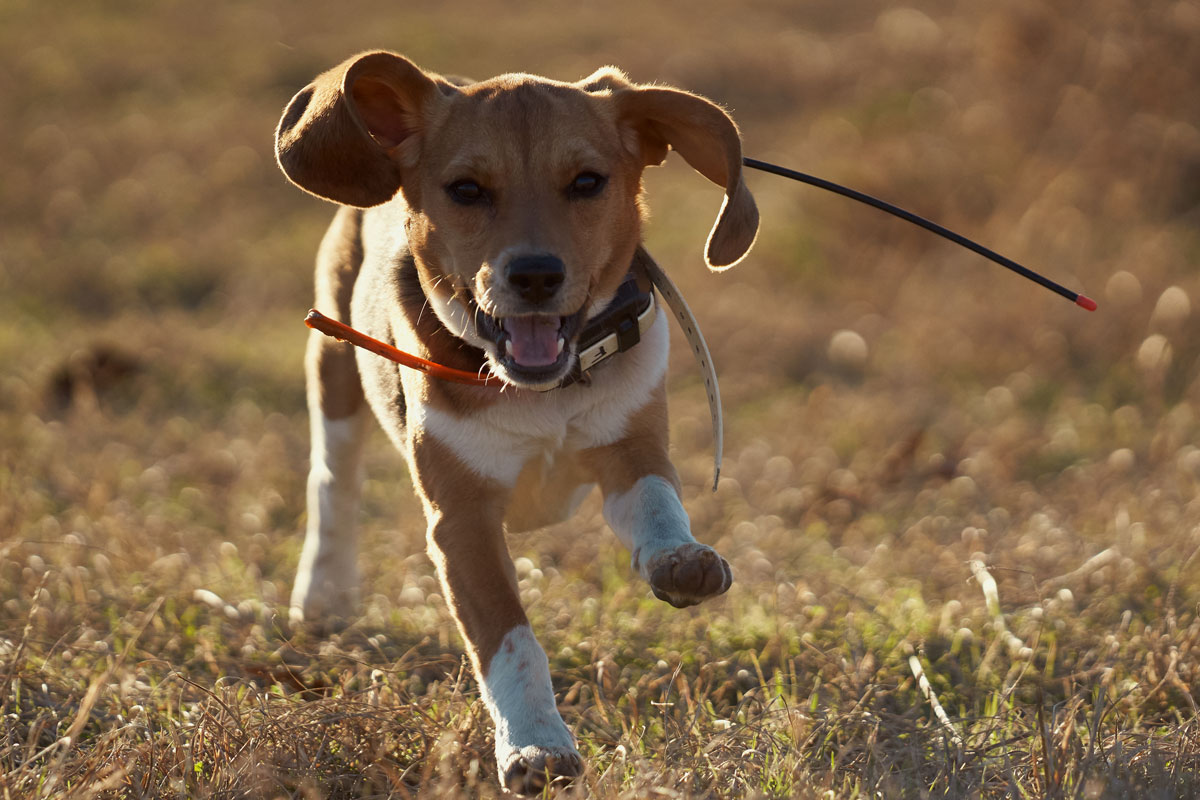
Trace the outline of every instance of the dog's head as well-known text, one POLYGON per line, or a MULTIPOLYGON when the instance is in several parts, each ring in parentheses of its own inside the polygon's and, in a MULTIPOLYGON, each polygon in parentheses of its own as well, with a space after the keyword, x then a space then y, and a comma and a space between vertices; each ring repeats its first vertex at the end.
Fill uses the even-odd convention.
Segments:
POLYGON ((301 188, 335 202, 363 208, 383 204, 400 192, 406 205, 405 231, 423 288, 440 320, 454 333, 486 353, 491 370, 513 384, 530 388, 554 387, 571 369, 576 338, 587 315, 603 309, 628 271, 640 239, 642 170, 675 149, 692 167, 725 189, 725 198, 704 253, 712 269, 731 267, 749 251, 758 230, 758 211, 742 179, 741 143, 736 126, 724 111, 704 98, 675 89, 634 85, 619 71, 608 67, 573 85, 525 75, 506 75, 478 83, 455 85, 390 52, 359 54, 319 77, 290 101, 275 135, 280 168, 301 188))

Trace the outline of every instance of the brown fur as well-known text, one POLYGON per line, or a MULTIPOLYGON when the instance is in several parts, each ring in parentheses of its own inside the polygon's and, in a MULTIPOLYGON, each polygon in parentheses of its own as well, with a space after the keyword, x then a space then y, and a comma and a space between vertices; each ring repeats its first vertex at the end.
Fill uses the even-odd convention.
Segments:
POLYGON ((628 492, 638 480, 648 475, 656 475, 666 478, 679 493, 680 487, 678 474, 668 455, 667 405, 665 383, 660 383, 645 406, 628 419, 625 437, 613 444, 581 451, 577 456, 580 462, 598 484, 605 495, 628 492))
POLYGON ((470 646, 469 650, 476 673, 483 677, 505 634, 513 627, 527 622, 517 590, 515 570, 504 540, 502 521, 511 494, 508 490, 474 474, 435 439, 418 435, 413 438, 411 463, 415 481, 424 488, 423 497, 429 522, 428 552, 435 565, 449 604, 470 646))

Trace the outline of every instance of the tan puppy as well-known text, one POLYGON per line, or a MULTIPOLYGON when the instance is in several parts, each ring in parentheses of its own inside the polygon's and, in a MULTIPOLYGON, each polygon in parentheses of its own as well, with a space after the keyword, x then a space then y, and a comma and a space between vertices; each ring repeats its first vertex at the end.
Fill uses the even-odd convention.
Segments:
POLYGON ((703 98, 674 89, 638 86, 610 67, 572 85, 521 74, 458 86, 390 52, 372 52, 349 59, 301 90, 286 108, 276 135, 279 164, 290 179, 311 193, 342 204, 319 250, 315 307, 379 339, 438 363, 471 372, 489 370, 506 382, 503 390, 446 383, 313 333, 307 359, 312 448, 307 531, 291 605, 294 619, 307 620, 351 615, 358 594, 354 521, 360 486, 359 459, 369 407, 407 460, 427 518, 428 550, 460 629, 496 729, 496 756, 503 785, 520 792, 538 792, 554 776, 576 776, 583 765, 557 709, 546 659, 524 614, 503 532, 564 520, 595 484, 603 493, 605 519, 632 553, 632 563, 658 596, 681 608, 726 591, 732 576, 725 560, 692 537, 668 450, 665 380, 669 320, 647 300, 640 342, 581 375, 577 367, 581 331, 611 305, 627 277, 650 259, 641 248, 641 171, 663 161, 670 147, 727 194, 706 248, 707 263, 714 269, 730 266, 746 254, 757 234, 758 212, 742 180, 739 131, 723 110, 703 98))

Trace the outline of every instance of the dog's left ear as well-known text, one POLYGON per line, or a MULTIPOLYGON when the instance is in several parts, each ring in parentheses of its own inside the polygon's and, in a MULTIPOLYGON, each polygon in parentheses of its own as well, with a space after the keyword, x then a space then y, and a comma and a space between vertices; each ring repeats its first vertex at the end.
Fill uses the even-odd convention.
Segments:
POLYGON ((669 149, 674 149, 697 171, 726 190, 724 201, 706 245, 705 258, 710 268, 717 271, 733 266, 747 254, 756 239, 759 221, 756 204, 743 179, 741 139, 736 125, 725 111, 705 98, 677 89, 635 86, 616 70, 602 70, 582 82, 589 90, 611 93, 622 122, 634 132, 636 145, 644 164, 648 166, 661 164, 669 149))

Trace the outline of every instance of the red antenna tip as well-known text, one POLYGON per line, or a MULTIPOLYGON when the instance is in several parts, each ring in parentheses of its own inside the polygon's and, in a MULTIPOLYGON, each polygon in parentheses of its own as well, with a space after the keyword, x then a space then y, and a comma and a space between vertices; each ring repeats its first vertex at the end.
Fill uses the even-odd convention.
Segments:
POLYGON ((1098 307, 1096 301, 1093 300, 1085 295, 1079 294, 1075 301, 1077 305, 1089 311, 1095 311, 1098 307))

